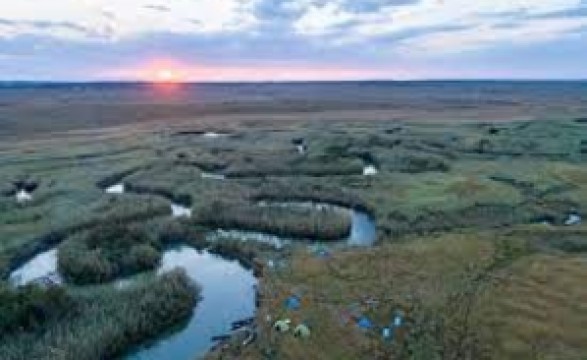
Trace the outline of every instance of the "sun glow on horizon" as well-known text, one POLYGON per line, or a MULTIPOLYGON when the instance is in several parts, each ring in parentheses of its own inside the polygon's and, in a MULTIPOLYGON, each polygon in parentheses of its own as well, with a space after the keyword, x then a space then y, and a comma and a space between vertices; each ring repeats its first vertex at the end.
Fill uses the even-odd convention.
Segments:
POLYGON ((160 58, 124 68, 113 69, 105 71, 103 76, 112 79, 128 79, 132 81, 143 81, 158 84, 177 84, 191 82, 198 82, 271 81, 308 81, 317 80, 321 81, 336 80, 359 80, 379 78, 409 78, 410 73, 408 69, 397 70, 379 69, 366 69, 333 65, 312 66, 307 64, 262 64, 242 66, 228 65, 212 65, 208 63, 190 63, 172 59, 164 59, 160 58))
POLYGON ((182 79, 180 74, 179 71, 171 68, 161 68, 154 71, 153 81, 156 82, 168 83, 173 82, 181 82, 185 79, 182 79))

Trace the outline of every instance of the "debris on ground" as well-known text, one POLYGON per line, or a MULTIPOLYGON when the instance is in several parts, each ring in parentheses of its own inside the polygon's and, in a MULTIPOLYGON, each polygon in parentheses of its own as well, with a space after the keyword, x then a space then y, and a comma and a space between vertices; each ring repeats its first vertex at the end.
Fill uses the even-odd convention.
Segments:
POLYGON ((231 336, 228 334, 222 334, 224 335, 219 335, 213 336, 211 337, 211 341, 216 342, 224 342, 230 340, 231 336))
POLYGON ((316 256, 320 258, 328 258, 331 256, 331 252, 329 248, 323 245, 317 245, 310 247, 310 252, 316 256))
POLYGON ((254 329, 247 329, 248 336, 241 342, 242 346, 247 346, 255 341, 257 337, 257 331, 254 329))
POLYGON ((239 320, 232 322, 231 327, 232 330, 237 330, 244 327, 251 326, 254 322, 255 318, 254 317, 250 317, 245 319, 239 320))

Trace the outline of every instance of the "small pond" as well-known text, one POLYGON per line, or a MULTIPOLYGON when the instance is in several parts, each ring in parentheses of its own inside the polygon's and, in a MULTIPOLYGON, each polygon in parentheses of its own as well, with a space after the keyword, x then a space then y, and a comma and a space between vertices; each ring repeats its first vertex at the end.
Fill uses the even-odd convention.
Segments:
POLYGON ((376 166, 372 165, 366 165, 363 169, 363 175, 366 176, 372 176, 377 175, 379 171, 376 166))
POLYGON ((20 189, 15 195, 16 200, 18 203, 22 203, 27 202, 32 200, 32 194, 23 189, 20 189))
POLYGON ((228 133, 218 132, 209 131, 211 132, 206 132, 203 134, 201 135, 205 138, 212 139, 223 137, 227 137, 231 134, 228 133))
POLYGON ((9 278, 11 283, 16 286, 20 286, 36 282, 50 282, 56 284, 62 283, 62 279, 57 270, 57 249, 55 248, 41 253, 35 256, 12 272, 9 278))
POLYGON ((183 206, 183 205, 172 203, 171 206, 172 216, 178 218, 184 217, 188 217, 188 218, 192 216, 192 212, 191 208, 183 206))
POLYGON ((123 194, 125 191, 125 185, 121 183, 119 184, 115 184, 106 188, 105 191, 106 193, 111 194, 123 194))
POLYGON ((220 180, 225 180, 226 178, 227 177, 223 174, 206 172, 202 172, 201 174, 201 178, 203 179, 220 180))

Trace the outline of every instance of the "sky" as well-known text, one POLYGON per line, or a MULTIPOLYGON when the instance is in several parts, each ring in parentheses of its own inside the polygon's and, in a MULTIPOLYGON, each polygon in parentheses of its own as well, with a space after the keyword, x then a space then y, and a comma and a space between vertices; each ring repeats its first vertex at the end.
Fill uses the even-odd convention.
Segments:
POLYGON ((395 79, 587 79, 587 0, 166 0, 0 0, 0 80, 70 81, 121 80, 249 81, 395 79))

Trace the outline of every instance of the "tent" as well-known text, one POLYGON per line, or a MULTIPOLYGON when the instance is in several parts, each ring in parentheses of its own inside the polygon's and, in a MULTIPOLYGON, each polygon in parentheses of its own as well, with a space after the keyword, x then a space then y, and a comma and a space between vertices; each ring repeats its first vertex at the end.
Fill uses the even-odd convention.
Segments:
POLYGON ((299 297, 295 296, 289 296, 285 301, 285 307, 289 310, 299 310, 301 306, 301 301, 299 297))
POLYGON ((294 331, 294 336, 302 338, 306 338, 310 336, 311 332, 309 328, 305 324, 301 324, 297 326, 294 331))
POLYGON ((273 326, 274 330, 278 331, 279 332, 285 332, 289 331, 291 320, 289 319, 285 319, 276 321, 273 326))

